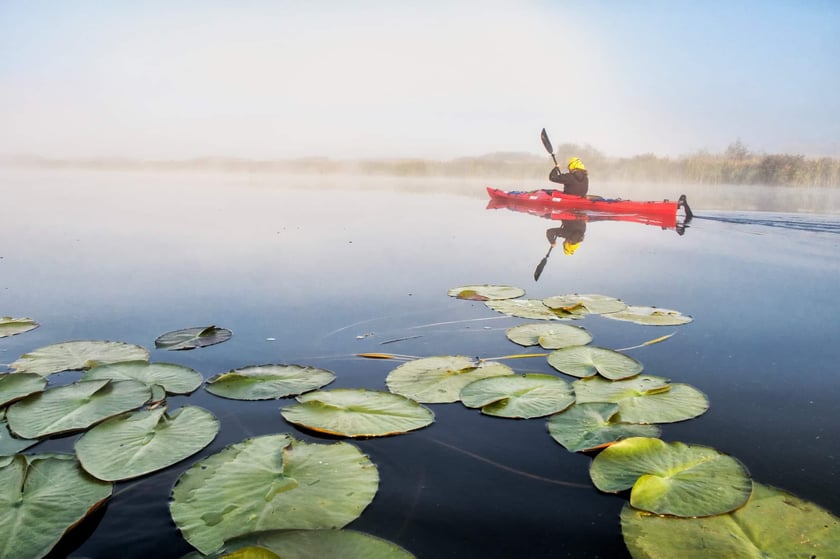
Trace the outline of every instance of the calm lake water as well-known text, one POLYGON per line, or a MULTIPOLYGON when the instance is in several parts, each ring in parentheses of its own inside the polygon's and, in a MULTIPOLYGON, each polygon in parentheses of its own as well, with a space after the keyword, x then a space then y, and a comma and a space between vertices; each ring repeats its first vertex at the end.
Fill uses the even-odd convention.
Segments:
MULTIPOLYGON (((385 389, 385 376, 400 362, 356 357, 359 352, 490 357, 527 351, 504 338, 506 328, 529 321, 496 314, 483 304, 448 298, 448 289, 467 284, 505 284, 524 288, 531 299, 570 293, 597 293, 617 297, 630 304, 674 308, 695 318, 682 327, 650 327, 591 316, 574 323, 591 331, 594 346, 623 348, 675 332, 666 342, 626 352, 645 364, 645 372, 691 384, 708 395, 712 408, 698 419, 663 426, 662 439, 709 446, 741 459, 757 482, 777 486, 840 514, 839 343, 840 216, 719 210, 705 197, 694 201, 695 218, 683 234, 656 226, 608 221, 588 223, 585 240, 573 256, 554 250, 537 282, 533 271, 549 249, 544 232, 558 223, 505 209, 488 209, 483 182, 372 178, 341 179, 58 172, 6 172, 0 176, 3 234, 0 238, 0 316, 27 316, 41 323, 37 330, 0 340, 0 363, 10 363, 29 350, 69 340, 116 340, 149 347, 153 361, 186 364, 208 377, 238 367, 269 363, 296 363, 331 369, 338 377, 330 387, 385 389), (227 343, 187 352, 154 350, 154 338, 171 330, 214 324, 234 331, 227 343)), ((382 483, 372 504, 348 527, 396 542, 420 558, 509 557, 627 557, 619 526, 619 512, 627 497, 598 493, 588 477, 589 455, 568 452, 548 436, 545 419, 516 421, 488 417, 457 404, 431 404, 436 423, 411 434, 353 442, 378 465, 382 483)), ((215 397, 200 389, 188 397, 169 398, 170 409, 189 402, 207 408, 221 419, 221 433, 204 452, 155 475, 117 485, 110 503, 65 537, 54 557, 179 557, 191 550, 168 516, 171 485, 196 460, 251 436, 284 432, 305 440, 333 441, 300 431, 283 420, 278 409, 294 401, 236 402, 215 397)), ((517 371, 555 372, 543 358, 508 360, 517 371)), ((42 442, 26 452, 71 451, 75 436, 42 442)), ((523 186, 500 180, 493 185, 511 190, 523 186)), ((78 373, 61 373, 54 381, 74 380, 78 373)))

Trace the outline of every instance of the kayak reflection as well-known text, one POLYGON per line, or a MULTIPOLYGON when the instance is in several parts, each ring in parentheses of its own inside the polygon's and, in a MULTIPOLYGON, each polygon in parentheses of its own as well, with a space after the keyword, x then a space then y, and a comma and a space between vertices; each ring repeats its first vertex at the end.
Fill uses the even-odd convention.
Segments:
POLYGON ((530 214, 541 218, 560 222, 559 226, 547 228, 546 235, 550 248, 538 265, 534 273, 534 280, 538 280, 554 248, 561 242, 564 255, 573 256, 584 240, 588 223, 600 221, 624 221, 659 227, 664 230, 673 230, 683 236, 692 218, 692 214, 687 211, 685 215, 673 214, 651 214, 599 212, 563 209, 518 203, 511 200, 491 199, 485 209, 505 209, 530 214))

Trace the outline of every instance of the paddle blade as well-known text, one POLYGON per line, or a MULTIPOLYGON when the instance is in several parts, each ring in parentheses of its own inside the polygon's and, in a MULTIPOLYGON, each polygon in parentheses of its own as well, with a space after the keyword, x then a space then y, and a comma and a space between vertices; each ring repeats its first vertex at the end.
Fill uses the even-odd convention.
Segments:
POLYGON ((541 132, 541 139, 543 144, 545 148, 549 154, 554 155, 554 151, 550 140, 544 127, 541 132))
POLYGON ((551 247, 545 256, 540 262, 536 268, 534 274, 534 280, 537 281, 542 273, 547 263, 547 261, 553 247, 551 247))

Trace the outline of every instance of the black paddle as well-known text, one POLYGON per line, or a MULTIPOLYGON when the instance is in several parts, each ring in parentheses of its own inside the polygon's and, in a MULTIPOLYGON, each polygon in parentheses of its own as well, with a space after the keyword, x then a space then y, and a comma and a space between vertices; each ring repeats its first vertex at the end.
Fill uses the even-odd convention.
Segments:
POLYGON ((545 256, 540 262, 536 268, 534 274, 534 279, 536 282, 539 278, 543 270, 546 265, 548 258, 553 248, 553 245, 549 250, 545 256))
POLYGON ((557 162, 551 142, 544 127, 541 132, 541 139, 544 146, 547 151, 551 156, 556 166, 557 166, 557 162))

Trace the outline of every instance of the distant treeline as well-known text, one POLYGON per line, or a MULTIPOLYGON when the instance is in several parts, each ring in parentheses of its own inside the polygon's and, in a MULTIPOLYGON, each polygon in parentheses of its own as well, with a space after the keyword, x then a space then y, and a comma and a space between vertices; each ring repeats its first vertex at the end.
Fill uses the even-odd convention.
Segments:
MULTIPOLYGON (((308 158, 277 160, 257 160, 230 158, 201 158, 182 160, 141 160, 125 158, 93 159, 53 159, 27 156, 0 159, 0 165, 22 167, 152 171, 204 171, 250 173, 292 173, 329 175, 352 174, 408 177, 499 178, 542 179, 547 177, 552 164, 548 156, 516 153, 496 153, 478 157, 466 157, 448 160, 398 159, 336 160, 325 158, 308 158)), ((703 152, 672 158, 647 154, 620 158, 607 156, 592 147, 569 144, 558 146, 557 151, 560 162, 573 155, 581 158, 592 176, 599 181, 622 182, 665 182, 695 184, 742 184, 831 187, 840 186, 840 159, 827 157, 809 158, 802 155, 753 153, 737 140, 721 154, 703 152)))

